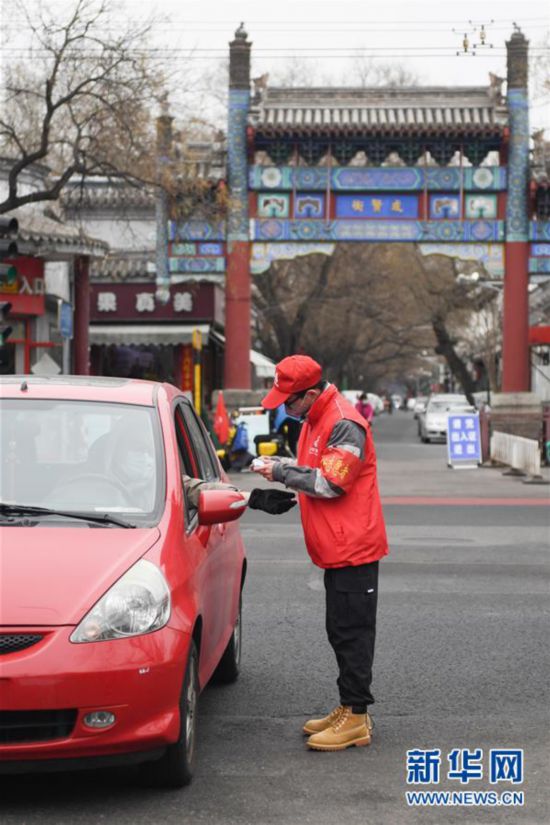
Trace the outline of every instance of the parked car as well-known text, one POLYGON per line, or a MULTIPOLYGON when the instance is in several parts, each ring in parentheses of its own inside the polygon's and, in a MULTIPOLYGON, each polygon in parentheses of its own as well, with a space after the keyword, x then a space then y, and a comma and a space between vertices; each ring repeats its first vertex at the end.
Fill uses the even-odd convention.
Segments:
POLYGON ((140 763, 148 781, 176 788, 191 781, 195 762, 198 694, 213 677, 230 682, 239 675, 241 648, 241 596, 246 568, 244 545, 235 521, 246 503, 239 491, 204 490, 195 507, 184 488, 183 477, 226 480, 206 430, 182 392, 171 385, 133 380, 63 376, 49 379, 11 376, 0 379, 0 562, 2 582, 0 605, 0 651, 3 655, 0 718, 0 772, 20 772, 133 763, 140 763))
POLYGON ((415 403, 413 409, 413 415, 414 419, 418 419, 420 414, 425 411, 428 400, 428 396, 416 396, 415 403))
POLYGON ((447 434, 447 417, 449 413, 468 412, 476 411, 469 403, 465 396, 456 394, 439 394, 430 396, 425 411, 419 414, 418 420, 419 438, 424 444, 436 440, 446 442, 447 434))

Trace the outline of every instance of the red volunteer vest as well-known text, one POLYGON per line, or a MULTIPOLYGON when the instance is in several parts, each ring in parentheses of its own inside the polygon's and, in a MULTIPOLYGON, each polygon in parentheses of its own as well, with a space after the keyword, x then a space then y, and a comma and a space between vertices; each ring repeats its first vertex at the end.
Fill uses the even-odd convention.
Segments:
MULTIPOLYGON (((389 552, 383 515, 377 483, 376 458, 371 432, 364 419, 344 397, 331 385, 315 401, 302 428, 298 444, 297 465, 320 468, 329 478, 347 491, 335 499, 314 498, 305 494, 299 494, 301 516, 307 550, 313 562, 321 568, 355 566, 379 560, 389 552), (364 429, 366 434, 365 457, 360 463, 359 473, 347 488, 345 460, 331 455, 332 451, 326 447, 335 424, 342 419, 354 421, 364 429)), ((359 461, 349 453, 352 461, 359 461)))

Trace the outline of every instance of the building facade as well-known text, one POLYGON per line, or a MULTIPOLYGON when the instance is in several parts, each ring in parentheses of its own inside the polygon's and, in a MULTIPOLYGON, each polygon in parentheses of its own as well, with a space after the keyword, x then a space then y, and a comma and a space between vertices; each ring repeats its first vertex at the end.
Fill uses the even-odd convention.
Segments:
MULTIPOLYGON (((0 374, 33 373, 51 374, 75 371, 73 347, 74 329, 73 316, 81 304, 76 274, 80 261, 85 257, 106 255, 107 244, 64 221, 57 206, 28 205, 12 211, 9 216, 17 219, 19 226, 16 241, 18 255, 3 260, 3 264, 12 266, 16 273, 12 283, 0 283, 0 302, 11 306, 7 319, 12 331, 5 345, 0 348, 0 374)), ((35 163, 20 176, 19 189, 22 194, 32 193, 44 188, 49 172, 48 168, 35 163)), ((7 194, 7 177, 13 161, 9 158, 0 158, 0 188, 7 194)))

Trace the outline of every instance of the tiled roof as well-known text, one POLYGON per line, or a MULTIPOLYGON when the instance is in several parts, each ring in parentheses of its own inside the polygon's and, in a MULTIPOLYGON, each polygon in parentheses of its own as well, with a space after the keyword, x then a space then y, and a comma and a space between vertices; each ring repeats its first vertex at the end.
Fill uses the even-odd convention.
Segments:
POLYGON ((497 132, 506 122, 506 111, 492 87, 449 87, 359 88, 289 88, 267 87, 252 111, 252 123, 260 133, 327 131, 337 133, 409 133, 431 131, 473 133, 497 132))
POLYGON ((40 254, 46 254, 54 252, 61 252, 69 254, 86 254, 103 256, 108 250, 108 243, 85 234, 75 227, 62 222, 32 207, 25 206, 13 211, 9 214, 17 218, 19 225, 17 240, 20 253, 30 252, 40 254))
POLYGON ((149 280, 154 281, 156 268, 155 259, 155 250, 148 252, 118 252, 92 262, 90 268, 90 276, 93 281, 104 281, 149 280))
POLYGON ((154 212, 155 206, 155 194, 153 190, 145 187, 132 186, 128 184, 123 185, 106 181, 99 183, 92 180, 85 182, 83 186, 73 185, 67 186, 62 195, 62 206, 67 210, 74 208, 80 209, 85 208, 132 208, 147 209, 154 212))
MULTIPOLYGON (((91 261, 90 268, 90 276, 93 282, 123 282, 134 281, 143 282, 147 281, 154 282, 156 275, 156 254, 155 250, 137 252, 129 250, 127 251, 119 251, 91 261)), ((198 282, 210 282, 223 284, 224 280, 223 274, 198 272, 185 274, 181 273, 171 273, 170 278, 172 284, 198 282)))

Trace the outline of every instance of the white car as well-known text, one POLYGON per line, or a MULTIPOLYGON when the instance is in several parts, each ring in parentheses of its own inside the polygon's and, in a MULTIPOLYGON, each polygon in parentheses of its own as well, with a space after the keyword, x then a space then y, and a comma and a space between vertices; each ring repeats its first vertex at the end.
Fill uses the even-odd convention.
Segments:
POLYGON ((428 396, 418 396, 414 399, 415 403, 413 409, 413 415, 414 419, 418 419, 421 413, 425 411, 428 401, 428 396))
POLYGON ((446 442, 447 434, 447 417, 449 413, 465 412, 476 412, 464 395, 454 394, 437 394, 429 398, 425 411, 419 414, 418 419, 419 438, 424 444, 435 440, 446 442))

